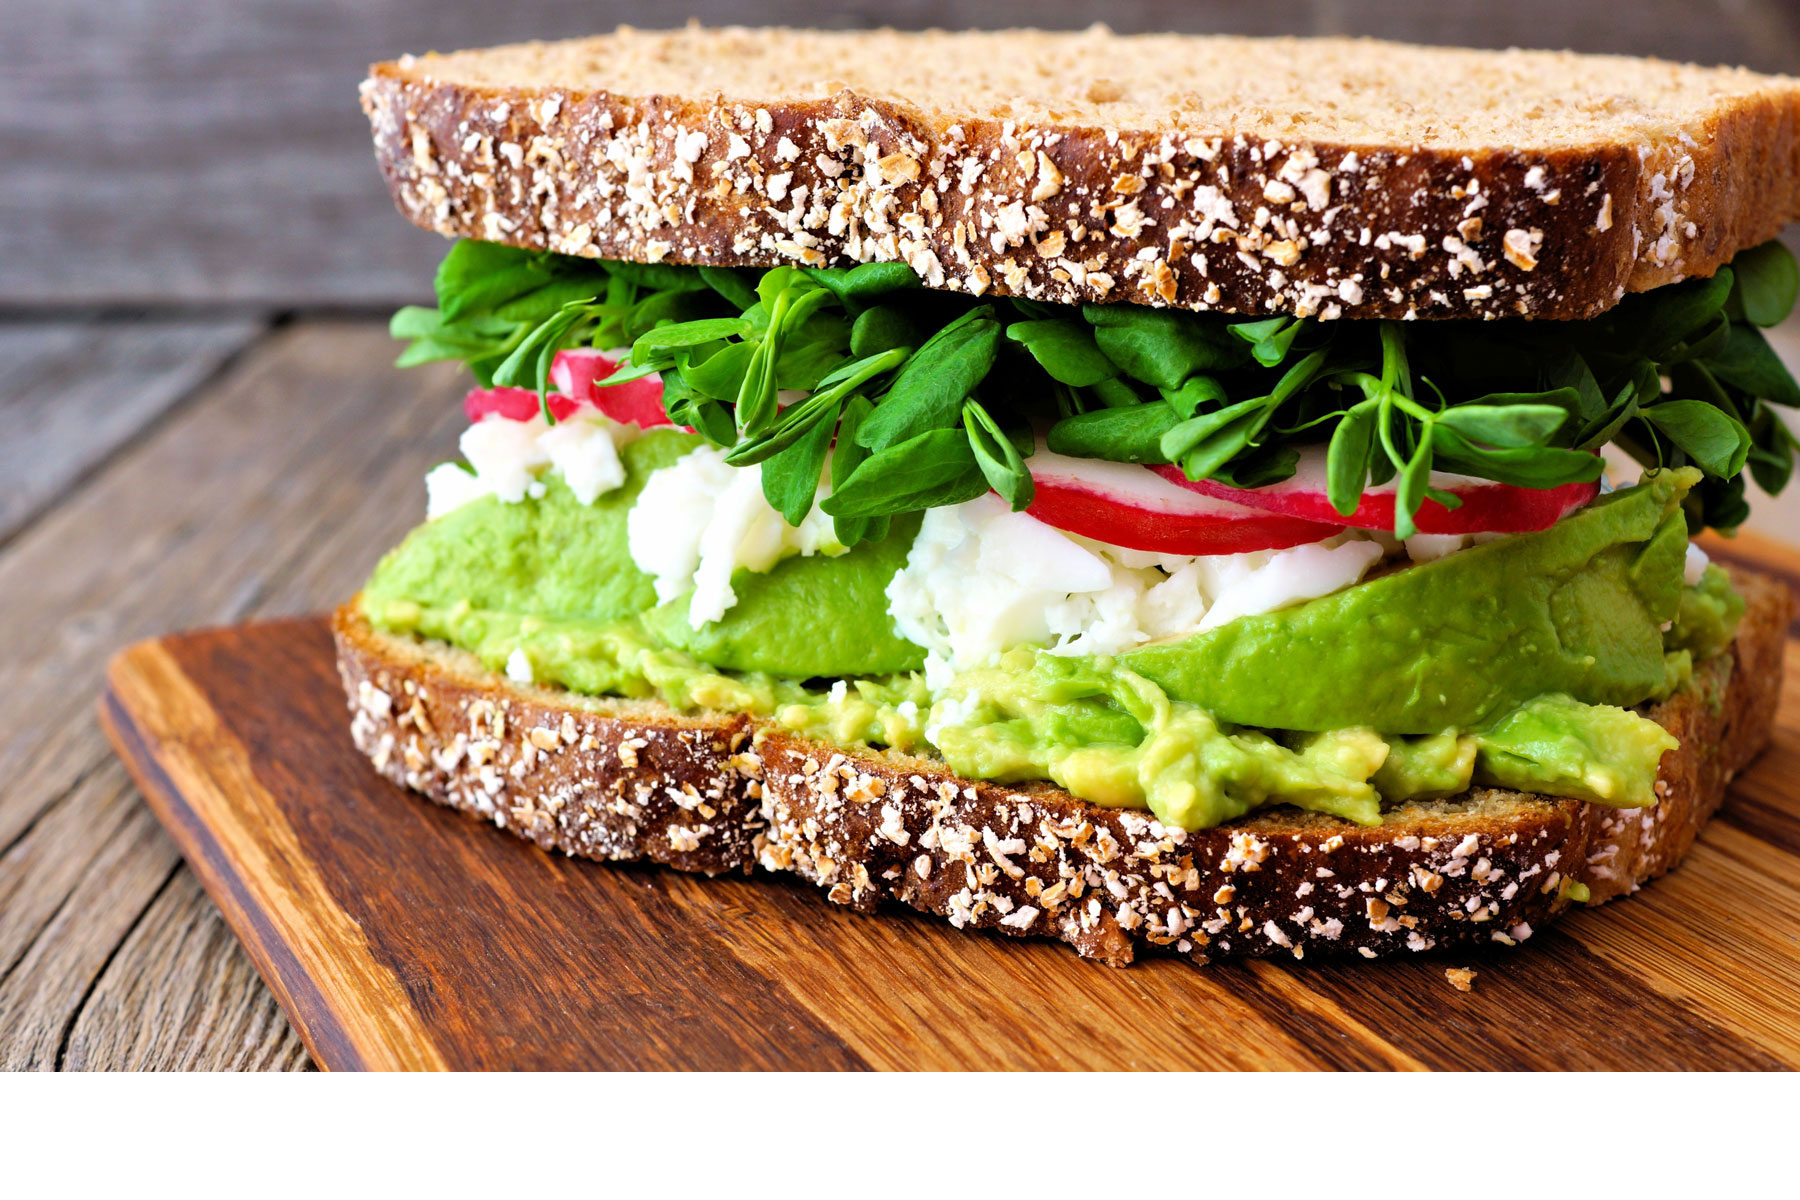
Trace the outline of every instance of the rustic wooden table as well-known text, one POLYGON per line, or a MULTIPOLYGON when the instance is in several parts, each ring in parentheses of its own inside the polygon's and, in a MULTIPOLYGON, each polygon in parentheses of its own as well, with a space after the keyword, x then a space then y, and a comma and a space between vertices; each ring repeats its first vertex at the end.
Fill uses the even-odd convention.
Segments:
MULTIPOLYGON (((106 746, 92 714, 105 660, 123 644, 175 628, 321 610, 356 588, 377 555, 422 516, 422 472, 454 450, 459 383, 448 370, 392 371, 385 311, 423 295, 440 245, 392 215, 369 158, 353 91, 365 62, 397 52, 667 21, 656 5, 522 1, 508 6, 404 0, 352 11, 316 0, 223 6, 198 0, 121 7, 69 0, 10 0, 0 11, 0 289, 0 815, 0 1068, 306 1068, 309 1059, 265 987, 106 746)), ((1289 4, 1048 1, 1029 14, 1038 24, 1078 26, 1098 15, 1118 27, 1362 33, 1484 45, 1568 45, 1800 71, 1800 17, 1786 0, 1639 3, 1625 19, 1610 4, 1315 1, 1289 4)), ((703 20, 1005 24, 1009 16, 982 6, 859 0, 821 15, 814 4, 692 0, 703 20)), ((1791 497, 1758 514, 1765 532, 1800 531, 1800 505, 1791 497)), ((1790 362, 1800 363, 1800 334, 1791 324, 1780 339, 1790 362)))

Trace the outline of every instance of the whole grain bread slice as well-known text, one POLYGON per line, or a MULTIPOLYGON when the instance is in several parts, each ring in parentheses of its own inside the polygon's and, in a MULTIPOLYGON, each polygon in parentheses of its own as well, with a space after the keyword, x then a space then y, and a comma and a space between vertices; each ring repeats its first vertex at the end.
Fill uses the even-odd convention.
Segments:
POLYGON ((1712 271, 1800 214, 1800 80, 1637 59, 1531 51, 1485 52, 1348 40, 1114 35, 1110 33, 824 31, 693 27, 400 59, 374 65, 362 91, 379 161, 399 209, 417 224, 446 234, 617 260, 755 266, 905 260, 933 287, 1062 302, 1135 302, 1237 312, 1359 317, 1592 317, 1634 291, 1712 271))
POLYGON ((751 751, 752 723, 740 714, 681 715, 662 703, 595 697, 515 682, 486 670, 474 656, 450 646, 386 634, 371 627, 354 600, 339 609, 332 620, 340 673, 350 701, 353 741, 385 777, 441 804, 478 816, 543 847, 598 860, 647 861, 702 874, 748 873, 755 865, 760 830, 760 761, 751 751))
POLYGON ((1050 785, 1006 786, 957 778, 931 759, 808 743, 730 715, 682 716, 654 703, 595 699, 503 680, 464 652, 372 630, 353 601, 333 622, 358 745, 386 776, 441 803, 472 812, 545 847, 596 859, 645 859, 708 874, 762 867, 812 879, 832 901, 870 912, 892 899, 968 927, 1064 940, 1085 957, 1124 966, 1145 946, 1166 947, 1200 961, 1250 955, 1358 952, 1367 957, 1484 942, 1518 943, 1574 904, 1577 884, 1593 905, 1627 894, 1676 865, 1722 800, 1727 783, 1769 740, 1793 600, 1784 584, 1750 572, 1733 573, 1748 608, 1731 651, 1700 666, 1692 687, 1646 712, 1682 741, 1662 761, 1655 808, 1625 810, 1480 787, 1455 798, 1395 806, 1375 828, 1283 807, 1196 833, 1166 827, 1146 813, 1096 807, 1050 785))

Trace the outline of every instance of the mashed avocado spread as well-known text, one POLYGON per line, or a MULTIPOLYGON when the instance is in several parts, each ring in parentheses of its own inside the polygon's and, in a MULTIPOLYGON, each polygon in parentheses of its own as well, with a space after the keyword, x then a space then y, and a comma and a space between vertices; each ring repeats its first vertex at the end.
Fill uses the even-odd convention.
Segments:
POLYGON ((894 631, 883 589, 904 563, 918 519, 896 520, 887 538, 836 557, 789 558, 762 575, 741 570, 731 583, 739 601, 718 621, 694 629, 685 597, 658 605, 653 582, 628 554, 626 518, 647 477, 699 443, 691 435, 658 430, 624 446, 625 485, 583 506, 552 473, 541 496, 512 505, 488 496, 424 525, 380 563, 361 600, 376 627, 450 641, 499 671, 522 655, 534 679, 586 693, 661 698, 677 708, 750 711, 792 731, 834 742, 936 751, 959 774, 998 781, 1051 780, 1095 804, 1147 808, 1170 824, 1199 829, 1277 802, 1375 824, 1383 802, 1454 794, 1477 782, 1631 807, 1651 804, 1658 762, 1676 739, 1628 707, 1664 696, 1687 681, 1694 662, 1727 648, 1743 606, 1715 566, 1692 588, 1682 582, 1687 537, 1679 505, 1697 472, 1656 471, 1541 533, 1516 535, 1370 579, 1332 595, 1103 659, 1015 649, 933 691, 919 673, 925 653, 894 631))

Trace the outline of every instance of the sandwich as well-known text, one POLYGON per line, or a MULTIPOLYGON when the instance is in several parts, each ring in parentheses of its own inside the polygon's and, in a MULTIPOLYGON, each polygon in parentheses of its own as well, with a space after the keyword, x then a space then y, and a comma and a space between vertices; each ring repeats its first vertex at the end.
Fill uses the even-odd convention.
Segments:
POLYGON ((1773 493, 1790 478, 1799 390, 1762 333, 1790 312, 1800 274, 1775 235, 1800 209, 1800 80, 1623 58, 1419 48, 1378 42, 1060 33, 826 32, 690 27, 387 61, 362 86, 379 164, 403 215, 450 238, 431 306, 396 313, 401 366, 450 360, 469 372, 460 456, 426 478, 427 520, 386 556, 333 622, 356 744, 390 780, 551 849, 697 872, 791 872, 854 909, 906 904, 966 928, 1059 939, 1109 965, 1157 948, 1204 962, 1242 955, 1381 955, 1524 941, 1564 911, 1621 897, 1675 866, 1771 728, 1792 601, 1782 584, 1712 562, 1693 537, 1746 520, 1746 479, 1773 493))

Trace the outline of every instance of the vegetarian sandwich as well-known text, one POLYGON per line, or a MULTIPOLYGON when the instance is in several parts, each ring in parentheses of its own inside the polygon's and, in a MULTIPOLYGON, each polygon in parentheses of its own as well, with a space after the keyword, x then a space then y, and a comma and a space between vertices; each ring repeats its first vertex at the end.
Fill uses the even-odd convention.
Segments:
POLYGON ((1779 583, 1713 564, 1691 538, 1745 521, 1747 475, 1769 493, 1787 484, 1797 447, 1779 411, 1800 394, 1762 332, 1788 315, 1800 275, 1774 235, 1800 211, 1800 80, 1621 58, 1418 48, 1371 42, 1042 33, 836 33, 691 27, 384 62, 363 85, 379 162, 403 214, 455 240, 436 275, 437 306, 396 313, 402 366, 452 359, 471 376, 459 456, 426 477, 427 520, 385 558, 334 623, 357 744, 390 779, 550 848, 701 872, 792 871, 861 910, 893 899, 970 927, 1057 938, 1114 965, 1153 945, 1196 959, 1519 943, 1565 909, 1618 897, 1674 866, 1770 730, 1791 599, 1779 583))

